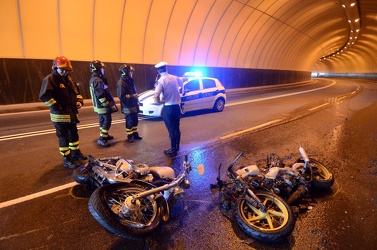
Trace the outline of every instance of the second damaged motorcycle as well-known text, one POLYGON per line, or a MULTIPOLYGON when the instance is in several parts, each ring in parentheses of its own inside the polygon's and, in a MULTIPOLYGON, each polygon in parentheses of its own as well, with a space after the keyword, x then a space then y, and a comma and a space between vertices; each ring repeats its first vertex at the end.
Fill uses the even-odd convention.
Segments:
MULTIPOLYGON (((104 185, 96 189, 92 194, 89 200, 89 208, 90 212, 97 221, 109 231, 119 236, 130 239, 134 239, 141 238, 155 231, 161 224, 169 219, 170 207, 174 205, 176 201, 184 196, 184 189, 190 188, 190 183, 188 179, 188 175, 193 168, 188 160, 188 156, 186 154, 183 163, 183 171, 177 176, 175 176, 174 169, 167 167, 161 167, 160 172, 160 178, 150 183, 135 179, 127 182, 122 182, 104 185)), ((199 174, 204 174, 204 166, 200 164, 197 168, 199 174)))
MULTIPOLYGON (((282 159, 272 152, 267 158, 267 163, 265 169, 264 178, 258 183, 262 186, 271 190, 286 200, 289 205, 295 205, 305 196, 311 191, 314 193, 318 193, 330 189, 334 182, 334 175, 328 170, 324 164, 312 158, 309 158, 303 147, 299 147, 299 151, 301 155, 293 164, 285 164, 282 159)), ((251 182, 254 178, 249 177, 251 182)))
POLYGON ((236 171, 232 168, 243 154, 241 152, 234 161, 227 168, 228 180, 221 180, 220 175, 221 163, 219 167, 219 174, 217 178, 217 184, 211 184, 211 190, 215 190, 219 189, 220 195, 219 194, 221 212, 229 218, 234 219, 246 235, 255 239, 266 242, 276 242, 290 235, 294 228, 295 224, 295 217, 289 205, 280 197, 259 185, 259 170, 257 166, 249 167, 245 171, 245 168, 241 168, 236 171), (256 178, 254 182, 249 178, 256 178))

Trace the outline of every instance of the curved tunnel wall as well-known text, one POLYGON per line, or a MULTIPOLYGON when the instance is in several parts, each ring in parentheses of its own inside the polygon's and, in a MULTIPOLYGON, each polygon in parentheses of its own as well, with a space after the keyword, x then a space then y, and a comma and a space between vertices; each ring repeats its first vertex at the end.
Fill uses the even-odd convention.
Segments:
POLYGON ((160 61, 166 61, 171 65, 183 68, 193 66, 206 67, 229 87, 244 85, 269 85, 272 78, 277 84, 310 78, 308 72, 347 73, 377 73, 377 52, 374 48, 377 37, 377 0, 291 0, 287 1, 265 0, 82 0, 2 0, 0 4, 0 55, 2 66, 0 70, 0 91, 7 90, 6 96, 13 92, 17 97, 4 98, 4 92, 0 97, 0 103, 24 102, 28 100, 35 100, 35 92, 43 76, 49 72, 51 59, 63 54, 76 64, 75 73, 80 82, 84 82, 87 76, 81 78, 81 74, 87 74, 85 63, 96 59, 116 65, 122 63, 129 63, 143 69, 139 79, 153 78, 155 74, 149 75, 149 67, 160 61), (326 61, 318 59, 328 57, 326 61), (35 63, 30 65, 29 59, 35 63))
MULTIPOLYGON (((38 99, 41 83, 44 77, 51 72, 52 60, 26 59, 0 59, 0 77, 1 81, 0 90, 0 105, 23 103, 38 102, 38 99)), ((186 72, 201 69, 203 73, 209 76, 218 78, 223 83, 226 88, 239 88, 261 86, 265 86, 280 83, 288 83, 309 80, 311 72, 304 72, 281 70, 251 69, 224 68, 216 67, 205 67, 205 68, 186 66, 179 66, 169 65, 169 72, 176 75, 181 76, 186 72)), ((131 64, 135 69, 134 78, 139 93, 153 88, 154 82, 157 72, 153 65, 141 64, 131 64)), ((91 76, 89 69, 89 61, 85 62, 81 61, 72 61, 73 71, 71 75, 75 81, 79 83, 82 94, 85 99, 90 99, 89 86, 89 80, 91 76)), ((113 95, 116 96, 116 84, 119 79, 119 67, 123 64, 119 63, 105 63, 106 67, 105 75, 108 80, 110 89, 113 95)))

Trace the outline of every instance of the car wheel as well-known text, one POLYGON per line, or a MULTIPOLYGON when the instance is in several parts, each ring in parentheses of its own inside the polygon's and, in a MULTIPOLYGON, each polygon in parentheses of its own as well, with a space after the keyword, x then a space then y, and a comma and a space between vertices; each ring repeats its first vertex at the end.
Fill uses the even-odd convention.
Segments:
POLYGON ((213 110, 217 112, 219 112, 223 111, 223 110, 225 106, 225 100, 222 98, 218 98, 220 99, 217 99, 214 105, 213 110))

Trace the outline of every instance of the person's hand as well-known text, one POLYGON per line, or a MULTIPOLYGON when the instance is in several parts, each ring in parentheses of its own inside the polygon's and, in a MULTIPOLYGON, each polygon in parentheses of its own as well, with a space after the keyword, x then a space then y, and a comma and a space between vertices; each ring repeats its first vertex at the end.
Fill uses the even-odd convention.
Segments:
POLYGON ((117 106, 114 104, 112 106, 111 104, 111 109, 113 112, 117 112, 118 110, 117 106))
POLYGON ((77 109, 80 109, 82 107, 82 103, 81 102, 77 102, 76 105, 77 109))

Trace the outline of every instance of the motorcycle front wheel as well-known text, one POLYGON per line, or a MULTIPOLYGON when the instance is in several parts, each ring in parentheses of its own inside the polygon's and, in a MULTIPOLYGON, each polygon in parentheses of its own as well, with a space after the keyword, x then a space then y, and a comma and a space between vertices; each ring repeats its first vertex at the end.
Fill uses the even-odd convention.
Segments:
POLYGON ((261 241, 268 242, 277 242, 290 235, 294 228, 295 224, 295 218, 290 207, 282 198, 271 193, 263 191, 254 191, 255 194, 266 207, 266 211, 261 211, 261 209, 257 208, 245 198, 241 198, 237 200, 236 205, 235 217, 238 224, 245 233, 248 236, 261 241))
POLYGON ((161 216, 162 210, 156 200, 154 195, 150 195, 144 198, 137 199, 136 203, 125 203, 126 198, 134 194, 147 190, 148 187, 136 184, 122 183, 118 183, 114 184, 111 184, 100 187, 94 191, 89 200, 89 211, 98 222, 109 231, 124 238, 133 239, 140 238, 155 231, 161 223, 161 216))
POLYGON ((73 179, 78 183, 81 184, 86 184, 90 183, 90 178, 92 177, 93 171, 91 166, 89 165, 83 165, 85 166, 80 166, 75 169, 74 170, 72 174, 73 179))
MULTIPOLYGON (((334 177, 332 173, 320 162, 314 159, 310 158, 309 157, 309 162, 312 169, 313 177, 311 184, 310 189, 314 191, 322 191, 328 189, 333 185, 334 181, 334 177)), ((300 158, 295 162, 302 163, 305 161, 301 158, 300 158)))

